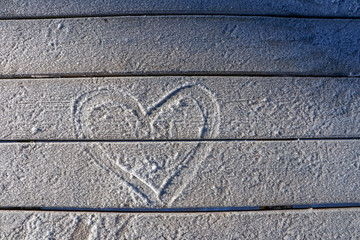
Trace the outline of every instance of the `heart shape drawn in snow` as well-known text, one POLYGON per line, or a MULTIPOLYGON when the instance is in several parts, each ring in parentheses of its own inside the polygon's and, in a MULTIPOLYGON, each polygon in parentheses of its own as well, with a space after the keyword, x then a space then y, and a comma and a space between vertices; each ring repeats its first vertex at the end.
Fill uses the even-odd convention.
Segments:
POLYGON ((165 140, 208 139, 215 137, 218 133, 220 120, 219 107, 213 94, 207 89, 200 85, 184 85, 173 90, 146 109, 137 99, 127 92, 120 89, 99 89, 84 93, 74 101, 73 112, 76 137, 80 139, 145 140, 157 139, 161 141, 151 142, 127 142, 123 143, 103 142, 89 144, 84 151, 101 167, 117 175, 128 188, 131 196, 136 202, 143 201, 146 205, 169 206, 179 197, 182 191, 196 173, 202 162, 207 156, 210 150, 207 145, 199 141, 167 141, 165 140))

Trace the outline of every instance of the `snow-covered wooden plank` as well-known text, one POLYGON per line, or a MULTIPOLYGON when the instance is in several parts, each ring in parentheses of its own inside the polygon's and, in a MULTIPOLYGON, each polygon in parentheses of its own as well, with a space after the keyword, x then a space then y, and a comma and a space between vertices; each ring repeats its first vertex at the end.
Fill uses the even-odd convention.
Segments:
POLYGON ((203 239, 312 239, 360 239, 360 212, 357 208, 351 209, 280 211, 246 212, 192 213, 97 213, 75 212, 50 212, 28 211, 6 211, 0 212, 0 238, 5 239, 100 239, 104 240, 123 239, 203 239))
POLYGON ((240 141, 183 142, 86 142, 4 143, 0 144, 0 201, 2 207, 40 207, 111 208, 169 208, 262 206, 279 205, 302 205, 322 203, 347 203, 360 202, 360 141, 354 140, 334 141, 318 141, 254 141, 248 142, 240 141))
POLYGON ((358 76, 360 72, 360 20, 340 19, 300 19, 261 17, 187 16, 129 16, 125 17, 113 17, 19 20, 0 20, 0 77, 44 76, 123 75, 142 75, 155 74, 159 75, 198 74, 303 75, 331 76, 335 75, 348 76, 358 76))
POLYGON ((116 78, 32 79, 4 79, 0 81, 0 140, 68 140, 87 139, 96 140, 195 139, 245 139, 314 138, 348 138, 360 136, 360 78, 295 78, 273 77, 114 77, 116 78))

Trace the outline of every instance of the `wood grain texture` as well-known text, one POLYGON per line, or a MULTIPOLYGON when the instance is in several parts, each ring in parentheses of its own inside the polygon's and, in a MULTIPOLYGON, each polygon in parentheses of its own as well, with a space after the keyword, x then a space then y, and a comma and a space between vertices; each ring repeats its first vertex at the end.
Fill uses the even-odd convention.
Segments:
POLYGON ((360 3, 355 0, 334 0, 330 1, 324 0, 307 1, 295 0, 280 0, 276 1, 268 0, 208 0, 201 1, 183 0, 183 1, 169 0, 165 1, 161 0, 77 0, 70 1, 62 0, 50 0, 41 2, 34 0, 19 0, 15 1, 1 0, 0 17, 5 18, 30 17, 48 17, 71 16, 88 16, 140 14, 234 14, 257 15, 275 15, 286 16, 290 15, 303 16, 338 17, 360 17, 360 3))
POLYGON ((113 142, 89 143, 4 143, 0 145, 0 202, 3 207, 76 207, 109 208, 127 207, 138 208, 171 207, 185 208, 190 207, 223 207, 313 204, 318 203, 351 203, 360 201, 360 141, 352 140, 342 141, 313 141, 237 142, 139 142, 117 143, 113 142))
POLYGON ((29 140, 33 139, 72 140, 83 139, 99 140, 192 139, 213 139, 310 138, 360 137, 360 78, 307 78, 259 77, 123 77, 119 78, 33 79, 20 80, 6 79, 0 81, 0 140, 29 140))
POLYGON ((9 240, 20 239, 98 239, 106 240, 121 239, 219 239, 323 239, 360 239, 360 211, 356 209, 336 209, 334 210, 311 210, 289 211, 254 212, 204 213, 145 213, 95 213, 39 212, 33 211, 24 212, 14 211, 0 212, 0 238, 9 240))
POLYGON ((360 72, 360 20, 338 19, 300 19, 257 17, 186 16, 137 16, 133 17, 123 17, 64 19, 16 20, 0 20, 0 77, 27 76, 104 75, 189 74, 201 73, 212 74, 257 74, 284 75, 282 74, 329 76, 337 75, 346 76, 358 76, 360 72))

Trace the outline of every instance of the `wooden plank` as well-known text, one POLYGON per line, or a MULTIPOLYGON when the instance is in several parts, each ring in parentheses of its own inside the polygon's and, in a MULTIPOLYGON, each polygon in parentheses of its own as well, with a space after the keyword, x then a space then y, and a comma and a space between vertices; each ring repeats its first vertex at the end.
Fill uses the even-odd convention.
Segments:
POLYGON ((199 1, 185 0, 181 1, 171 0, 164 1, 160 0, 80 0, 67 1, 63 0, 49 0, 44 2, 33 0, 21 0, 13 1, 1 0, 0 17, 5 18, 28 17, 48 17, 71 16, 85 16, 141 14, 234 14, 257 15, 272 15, 289 16, 293 15, 300 16, 341 17, 360 17, 360 3, 355 0, 312 1, 290 0, 281 0, 277 1, 267 0, 211 0, 199 1))
POLYGON ((57 239, 101 239, 105 240, 122 239, 297 239, 360 239, 360 209, 335 209, 333 210, 312 210, 257 212, 181 213, 106 213, 66 212, 12 211, 0 212, 0 238, 5 239, 57 239))
POLYGON ((138 208, 171 207, 225 207, 314 204, 319 203, 345 203, 360 202, 360 141, 354 140, 338 141, 271 141, 233 142, 229 141, 215 142, 111 142, 91 143, 87 142, 57 143, 1 143, 0 148, 0 200, 2 207, 71 207, 114 208, 127 207, 138 208))
POLYGON ((93 75, 152 74, 193 74, 197 73, 216 74, 260 74, 281 75, 285 74, 298 75, 324 75, 358 76, 360 72, 360 20, 338 19, 299 19, 256 17, 191 16, 137 16, 131 17, 88 18, 72 19, 6 20, 0 22, 0 77, 27 76, 93 75))
POLYGON ((309 138, 360 137, 360 78, 303 78, 269 77, 121 77, 110 78, 42 79, 9 80, 0 80, 0 140, 30 140, 34 139, 73 140, 80 139, 105 140, 184 139, 218 139, 309 138))

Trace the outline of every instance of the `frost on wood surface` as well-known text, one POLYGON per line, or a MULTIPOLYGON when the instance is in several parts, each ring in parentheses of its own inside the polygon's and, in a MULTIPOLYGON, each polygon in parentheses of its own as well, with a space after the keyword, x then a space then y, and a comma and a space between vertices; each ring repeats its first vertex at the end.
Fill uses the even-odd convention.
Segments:
POLYGON ((2 206, 22 207, 27 206, 113 208, 130 207, 134 208, 175 207, 228 207, 251 206, 288 205, 324 203, 342 203, 359 202, 360 164, 359 141, 345 140, 347 141, 315 141, 237 142, 141 142, 115 143, 111 142, 91 143, 35 143, 0 144, 0 173, 1 179, 0 188, 1 192, 0 199, 2 206))
POLYGON ((82 18, 24 20, 8 20, 0 22, 0 70, 1 76, 80 76, 132 74, 140 75, 157 74, 189 74, 193 73, 230 74, 310 75, 333 76, 358 76, 360 72, 359 56, 360 52, 359 36, 360 32, 360 19, 333 19, 248 17, 200 16, 134 16, 132 17, 82 18))
POLYGON ((7 140, 50 139, 83 139, 102 140, 111 139, 115 140, 130 139, 136 140, 151 139, 219 139, 264 138, 300 138, 359 137, 360 131, 360 80, 356 78, 321 78, 247 77, 121 77, 123 78, 50 79, 0 80, 0 120, 0 139, 7 140))
POLYGON ((220 213, 150 213, 143 214, 89 213, 41 212, 23 212, 9 211, 0 213, 0 238, 9 240, 26 239, 63 239, 86 240, 141 239, 249 239, 346 239, 358 239, 360 235, 360 212, 356 209, 338 210, 317 210, 256 212, 220 213))

